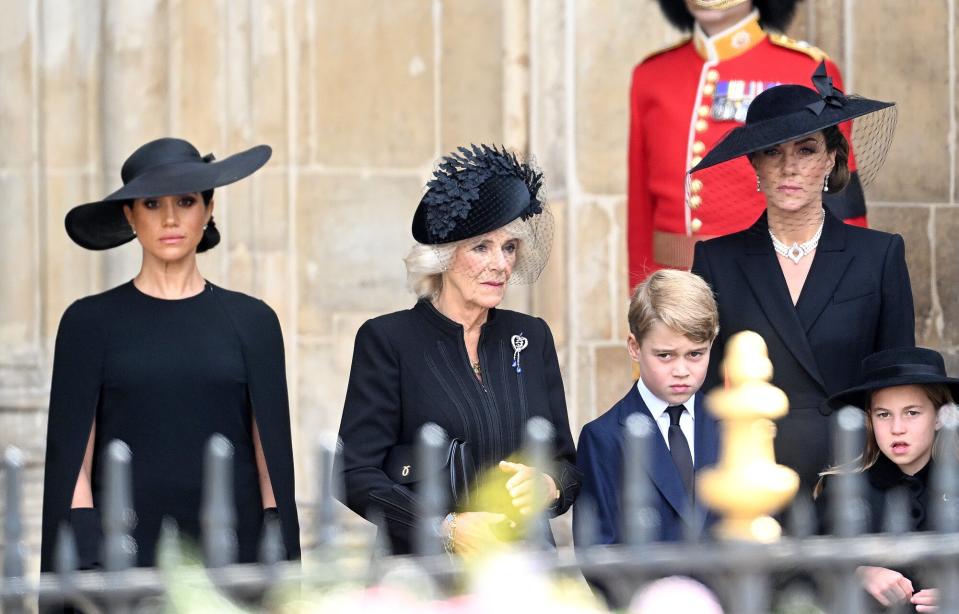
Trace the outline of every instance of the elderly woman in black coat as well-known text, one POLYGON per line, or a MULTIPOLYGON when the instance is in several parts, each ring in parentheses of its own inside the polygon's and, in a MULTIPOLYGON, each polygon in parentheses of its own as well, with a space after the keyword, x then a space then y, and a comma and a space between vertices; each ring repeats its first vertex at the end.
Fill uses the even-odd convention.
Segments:
POLYGON ((464 149, 443 159, 413 217, 412 234, 417 243, 406 258, 409 285, 419 298, 413 308, 368 320, 358 331, 340 430, 346 505, 364 517, 384 519, 394 553, 410 553, 419 507, 413 445, 423 424, 436 423, 449 435, 462 472, 482 477, 484 492, 502 495, 502 505, 461 496, 450 502, 440 531, 448 551, 467 554, 488 541, 499 539, 521 520, 545 508, 558 515, 568 510, 580 489, 561 376, 552 334, 544 320, 498 307, 509 284, 534 282, 546 262, 552 236, 551 217, 540 202, 541 174, 506 151, 483 145, 464 149), (555 429, 553 462, 550 468, 530 467, 520 456, 527 421, 536 415, 547 419, 555 429))

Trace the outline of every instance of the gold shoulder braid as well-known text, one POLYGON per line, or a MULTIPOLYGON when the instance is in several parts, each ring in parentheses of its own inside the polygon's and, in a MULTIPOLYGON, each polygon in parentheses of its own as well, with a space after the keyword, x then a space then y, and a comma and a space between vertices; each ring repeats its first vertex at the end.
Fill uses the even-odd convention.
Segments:
POLYGON ((778 46, 790 49, 805 54, 809 56, 818 63, 829 59, 829 56, 822 50, 804 41, 797 40, 780 33, 770 33, 769 38, 770 42, 778 46))

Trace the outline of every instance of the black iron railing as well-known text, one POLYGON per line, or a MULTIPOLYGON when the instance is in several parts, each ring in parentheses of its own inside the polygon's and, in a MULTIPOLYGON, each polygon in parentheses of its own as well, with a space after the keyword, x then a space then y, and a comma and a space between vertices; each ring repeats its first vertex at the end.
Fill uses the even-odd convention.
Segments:
MULTIPOLYGON (((855 568, 863 564, 915 569, 940 591, 940 612, 959 612, 959 465, 956 454, 957 421, 952 411, 940 413, 947 452, 935 463, 933 515, 934 532, 906 533, 908 511, 902 500, 889 500, 884 535, 864 535, 867 525, 861 474, 837 475, 831 511, 835 536, 817 535, 818 523, 810 501, 798 498, 786 513, 786 537, 769 544, 718 541, 691 534, 683 543, 653 543, 659 523, 646 470, 652 438, 660 436, 654 424, 637 415, 627 420, 622 497, 624 545, 594 545, 587 502, 579 510, 577 547, 546 548, 542 531, 531 532, 517 550, 545 575, 585 575, 615 603, 622 604, 649 581, 674 574, 692 576, 714 589, 729 612, 748 614, 771 612, 792 587, 798 586, 826 612, 862 613, 869 599, 860 588, 855 568)), ((224 437, 214 436, 207 446, 201 516, 203 565, 186 565, 173 524, 165 524, 161 541, 165 570, 134 568, 136 546, 130 534, 135 518, 131 501, 130 449, 120 441, 110 442, 103 473, 105 498, 100 508, 103 525, 103 570, 78 572, 75 542, 68 526, 61 527, 55 551, 56 572, 28 578, 21 503, 24 457, 15 447, 4 453, 3 578, 0 593, 4 613, 32 612, 38 603, 70 602, 90 611, 134 611, 169 597, 172 568, 178 584, 209 586, 250 606, 278 586, 312 589, 346 581, 361 585, 375 585, 386 574, 400 566, 414 566, 444 590, 455 591, 466 568, 459 559, 445 554, 437 527, 447 510, 440 467, 447 436, 437 425, 427 425, 420 434, 417 460, 425 467, 416 540, 419 556, 391 556, 383 538, 361 553, 343 548, 342 508, 335 498, 341 477, 335 474, 335 444, 318 444, 318 497, 312 506, 314 543, 304 551, 303 562, 285 562, 278 523, 266 523, 258 564, 236 565, 235 513, 232 507, 232 447, 224 437)), ((835 429, 838 458, 851 459, 862 438, 863 412, 850 408, 837 414, 835 429)), ((527 426, 527 458, 537 467, 546 469, 551 456, 552 425, 535 417, 527 426)))

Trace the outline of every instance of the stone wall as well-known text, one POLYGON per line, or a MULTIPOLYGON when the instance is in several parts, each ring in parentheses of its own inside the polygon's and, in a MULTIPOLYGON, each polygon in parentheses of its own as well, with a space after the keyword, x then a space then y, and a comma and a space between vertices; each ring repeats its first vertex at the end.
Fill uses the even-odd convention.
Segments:
MULTIPOLYGON (((535 288, 511 288, 508 306, 544 316, 554 329, 563 365, 574 435, 582 424, 623 395, 631 369, 624 349, 626 296, 624 198, 629 70, 641 57, 680 38, 661 18, 652 0, 88 0, 0 0, 0 75, 0 268, 0 446, 16 442, 31 458, 27 503, 35 529, 39 521, 40 477, 52 345, 59 317, 72 300, 119 284, 137 273, 140 258, 135 244, 96 254, 72 245, 63 230, 63 216, 72 205, 99 198, 118 187, 119 165, 138 144, 162 135, 179 135, 220 156, 264 141, 275 148, 270 164, 251 179, 217 192, 217 217, 224 241, 201 259, 201 269, 212 282, 261 297, 277 309, 286 337, 301 500, 312 495, 311 446, 320 432, 338 426, 355 330, 368 317, 410 305, 401 258, 410 244, 409 221, 436 158, 461 143, 493 141, 532 152, 545 170, 557 227, 553 259, 535 288)), ((868 189, 872 225, 905 235, 917 309, 917 332, 922 343, 945 350, 954 371, 959 370, 959 309, 956 188, 955 0, 806 0, 790 33, 826 48, 843 70, 848 89, 900 102, 899 130, 882 177, 868 189)))

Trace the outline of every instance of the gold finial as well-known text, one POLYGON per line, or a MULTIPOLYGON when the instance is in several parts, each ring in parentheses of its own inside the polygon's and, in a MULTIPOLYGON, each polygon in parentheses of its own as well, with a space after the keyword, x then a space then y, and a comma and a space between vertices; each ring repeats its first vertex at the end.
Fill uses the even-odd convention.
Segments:
POLYGON ((772 375, 772 367, 763 338, 755 332, 745 331, 733 336, 729 342, 723 364, 727 387, 710 393, 707 400, 708 409, 722 422, 722 444, 720 462, 714 467, 703 471, 697 480, 697 490, 705 503, 722 514, 724 519, 715 528, 721 538, 760 542, 776 541, 781 535, 781 526, 769 515, 783 508, 795 495, 800 484, 797 473, 787 467, 776 464, 773 445, 776 427, 772 420, 788 413, 788 399, 782 391, 768 382, 772 375))

